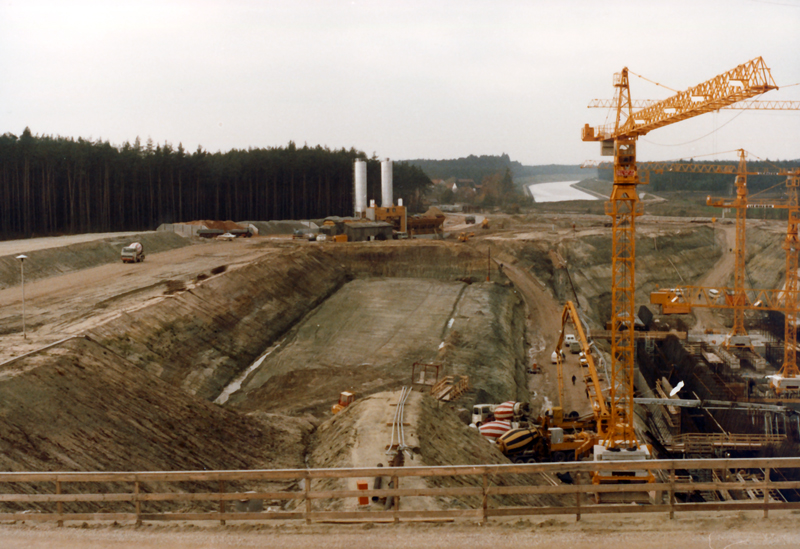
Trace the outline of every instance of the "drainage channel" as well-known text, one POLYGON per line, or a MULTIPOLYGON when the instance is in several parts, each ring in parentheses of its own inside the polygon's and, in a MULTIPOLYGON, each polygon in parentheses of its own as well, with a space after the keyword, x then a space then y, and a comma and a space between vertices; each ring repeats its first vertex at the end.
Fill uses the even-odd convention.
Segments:
POLYGON ((213 402, 220 405, 225 404, 232 394, 240 389, 242 384, 249 374, 259 367, 268 356, 278 348, 280 347, 285 340, 281 340, 270 347, 244 371, 225 387, 218 397, 213 402))

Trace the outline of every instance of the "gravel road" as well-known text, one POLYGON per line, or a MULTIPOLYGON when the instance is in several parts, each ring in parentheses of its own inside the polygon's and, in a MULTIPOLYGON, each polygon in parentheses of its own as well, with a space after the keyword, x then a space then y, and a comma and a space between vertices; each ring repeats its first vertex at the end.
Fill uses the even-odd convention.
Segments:
POLYGON ((140 548, 203 549, 236 547, 302 549, 350 549, 354 547, 410 548, 425 547, 431 549, 456 547, 473 549, 524 548, 615 549, 626 547, 641 549, 658 549, 676 547, 683 549, 769 548, 796 547, 800 544, 799 516, 788 512, 772 513, 766 521, 756 512, 729 514, 706 512, 679 516, 672 521, 662 514, 644 515, 584 516, 580 522, 567 517, 495 521, 484 527, 473 523, 359 524, 346 525, 318 524, 308 525, 300 524, 236 524, 223 527, 210 524, 146 524, 141 527, 101 525, 69 525, 60 529, 53 525, 12 524, 0 526, 3 547, 7 549, 38 548, 51 549, 140 548))

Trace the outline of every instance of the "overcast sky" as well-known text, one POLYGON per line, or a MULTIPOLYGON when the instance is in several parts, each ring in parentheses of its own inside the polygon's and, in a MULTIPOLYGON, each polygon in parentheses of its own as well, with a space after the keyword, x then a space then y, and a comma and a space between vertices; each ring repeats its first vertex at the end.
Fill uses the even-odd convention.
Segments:
MULTIPOLYGON (((505 153, 524 164, 575 163, 599 158, 599 144, 580 141, 581 126, 603 124, 607 111, 585 108, 591 99, 613 97, 612 75, 623 67, 676 90, 685 89, 762 55, 779 87, 800 82, 800 0, 585 1, 419 0, 236 1, 162 0, 155 1, 3 0, 0 10, 0 131, 18 134, 28 125, 34 133, 109 140, 115 146, 136 138, 209 151, 302 144, 351 148, 394 159, 442 158, 505 153)), ((765 159, 800 159, 800 112, 722 111, 654 131, 640 139, 639 160, 662 160, 723 152, 743 148, 765 159)), ((673 93, 635 77, 631 81, 632 98, 664 99, 673 93)), ((800 100, 800 85, 763 94, 762 99, 800 100)))

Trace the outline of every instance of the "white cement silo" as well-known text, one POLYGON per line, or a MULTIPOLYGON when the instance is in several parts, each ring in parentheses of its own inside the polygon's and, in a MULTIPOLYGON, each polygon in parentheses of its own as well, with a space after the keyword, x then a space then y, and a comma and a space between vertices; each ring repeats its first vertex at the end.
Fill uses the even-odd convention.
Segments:
POLYGON ((384 208, 392 207, 393 203, 393 165, 391 160, 387 158, 387 159, 381 162, 381 183, 382 197, 381 206, 384 208))
POLYGON ((365 161, 360 160, 356 160, 354 170, 355 174, 354 193, 354 216, 359 217, 366 211, 367 197, 367 165, 365 161))

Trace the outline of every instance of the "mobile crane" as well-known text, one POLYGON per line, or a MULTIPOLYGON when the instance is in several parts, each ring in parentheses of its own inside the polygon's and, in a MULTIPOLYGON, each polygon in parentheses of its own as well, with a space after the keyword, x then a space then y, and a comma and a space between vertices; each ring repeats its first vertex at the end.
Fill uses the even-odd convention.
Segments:
POLYGON ((583 357, 586 362, 584 378, 592 407, 594 428, 600 435, 607 429, 610 418, 609 411, 603 396, 593 354, 586 331, 575 304, 571 301, 567 301, 562 313, 562 329, 556 345, 557 373, 559 392, 559 407, 554 409, 553 420, 555 426, 569 428, 585 428, 589 426, 586 422, 577 421, 568 421, 563 418, 563 408, 565 401, 564 390, 562 346, 565 339, 567 323, 571 322, 574 327, 583 357))

